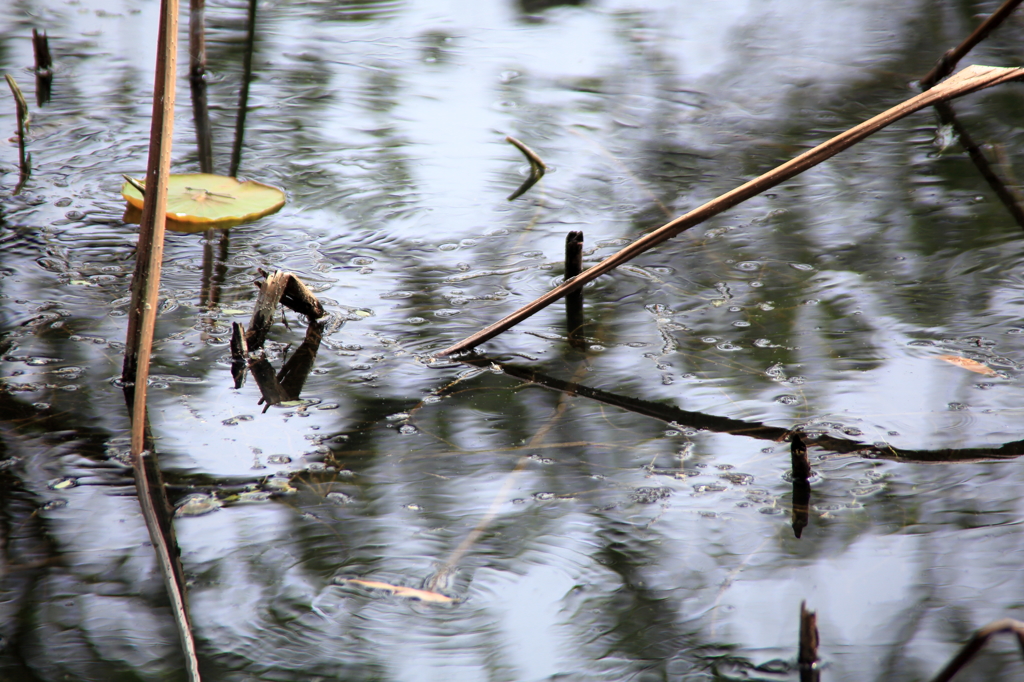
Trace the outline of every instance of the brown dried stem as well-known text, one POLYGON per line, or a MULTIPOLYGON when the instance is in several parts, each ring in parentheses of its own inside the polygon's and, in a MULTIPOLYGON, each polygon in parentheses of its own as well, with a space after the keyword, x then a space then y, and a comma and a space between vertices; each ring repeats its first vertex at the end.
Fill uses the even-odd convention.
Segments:
POLYGON ((126 352, 122 379, 132 386, 129 390, 132 400, 131 460, 135 471, 139 501, 170 599, 175 622, 182 645, 189 679, 196 682, 200 679, 195 646, 183 586, 176 577, 174 553, 159 523, 159 511, 153 504, 154 497, 145 470, 147 461, 145 432, 147 387, 155 326, 163 252, 167 189, 169 180, 175 94, 178 0, 162 0, 160 15, 149 154, 146 182, 147 191, 140 226, 136 265, 133 277, 126 352))
POLYGON ((840 134, 793 159, 647 234, 608 258, 501 320, 438 353, 437 358, 470 349, 496 336, 535 314, 567 294, 582 288, 585 284, 640 255, 648 250, 690 228, 817 165, 889 125, 921 109, 992 86, 1024 77, 1024 69, 976 66, 969 66, 950 79, 840 134))
POLYGON ((26 138, 29 127, 29 113, 26 101, 19 86, 11 75, 4 74, 16 103, 16 109, 19 155, 19 166, 21 177, 21 184, 30 174, 30 157, 26 153, 26 138))

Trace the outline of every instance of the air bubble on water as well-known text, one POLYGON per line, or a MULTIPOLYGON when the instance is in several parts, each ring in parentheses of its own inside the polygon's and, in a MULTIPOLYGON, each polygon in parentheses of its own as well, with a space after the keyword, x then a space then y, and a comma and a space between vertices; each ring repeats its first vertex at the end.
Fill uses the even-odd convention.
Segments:
POLYGON ((412 435, 418 433, 418 429, 414 426, 410 424, 404 424, 398 429, 398 433, 402 435, 412 435))
POLYGON ((774 398, 774 401, 782 404, 789 405, 794 405, 799 404, 800 400, 797 396, 789 394, 783 394, 774 398))

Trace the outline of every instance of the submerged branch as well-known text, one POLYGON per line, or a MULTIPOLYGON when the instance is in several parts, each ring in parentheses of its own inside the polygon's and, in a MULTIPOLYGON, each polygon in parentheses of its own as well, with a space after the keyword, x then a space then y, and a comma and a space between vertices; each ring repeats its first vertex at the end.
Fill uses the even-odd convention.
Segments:
POLYGON ((933 682, 949 682, 963 666, 967 664, 981 649, 992 636, 1006 632, 1011 632, 1015 634, 1023 655, 1024 653, 1024 622, 1011 619, 1003 619, 992 623, 978 630, 972 638, 939 674, 934 678, 933 682))
MULTIPOLYGON (((795 430, 754 422, 684 410, 674 406, 621 395, 549 376, 529 368, 498 362, 486 356, 460 358, 460 362, 481 367, 500 368, 504 374, 525 382, 534 383, 553 390, 582 397, 666 422, 672 425, 781 443, 789 439, 795 430)), ((804 432, 801 443, 835 453, 898 461, 936 464, 1013 459, 1024 455, 1024 440, 1009 442, 997 447, 915 450, 855 441, 826 435, 818 435, 804 432)))
POLYGON ((580 289, 587 283, 642 254, 648 250, 690 228, 819 164, 891 124, 921 109, 992 86, 1024 77, 1024 69, 977 66, 968 66, 952 78, 840 134, 797 157, 645 235, 603 261, 497 322, 436 354, 441 357, 470 349, 498 335, 547 307, 567 294, 580 289))

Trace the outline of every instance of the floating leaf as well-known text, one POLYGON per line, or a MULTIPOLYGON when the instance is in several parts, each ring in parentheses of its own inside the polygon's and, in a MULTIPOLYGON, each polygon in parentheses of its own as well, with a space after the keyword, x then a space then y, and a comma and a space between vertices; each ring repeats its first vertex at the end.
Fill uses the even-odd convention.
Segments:
POLYGON ((948 355, 939 355, 938 359, 958 366, 973 372, 988 376, 999 376, 998 372, 989 367, 984 364, 971 359, 958 356, 948 355))
POLYGON ((353 585, 373 590, 382 591, 390 595, 404 598, 413 599, 428 603, 454 603, 454 599, 440 593, 426 590, 394 585, 385 582, 351 578, 353 579, 337 579, 336 583, 347 585, 353 585))
MULTIPOLYGON (((241 181, 230 177, 207 174, 182 174, 170 176, 168 185, 167 208, 168 229, 183 231, 201 231, 207 229, 229 227, 253 220, 275 212, 283 206, 286 198, 284 192, 277 188, 254 181, 241 181)), ((144 200, 139 181, 127 181, 122 187, 122 195, 134 209, 141 211, 144 200)), ((133 212, 129 209, 125 219, 132 222, 133 212)))

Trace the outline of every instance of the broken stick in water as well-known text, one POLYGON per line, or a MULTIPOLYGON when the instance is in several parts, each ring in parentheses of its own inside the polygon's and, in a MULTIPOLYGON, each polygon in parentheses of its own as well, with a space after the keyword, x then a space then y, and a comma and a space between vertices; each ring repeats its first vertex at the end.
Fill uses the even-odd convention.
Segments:
POLYGON ((539 181, 544 175, 547 170, 547 166, 535 152, 521 141, 511 136, 506 136, 506 141, 510 143, 521 151, 527 159, 530 165, 530 174, 526 181, 514 192, 506 200, 511 201, 523 195, 539 181))

